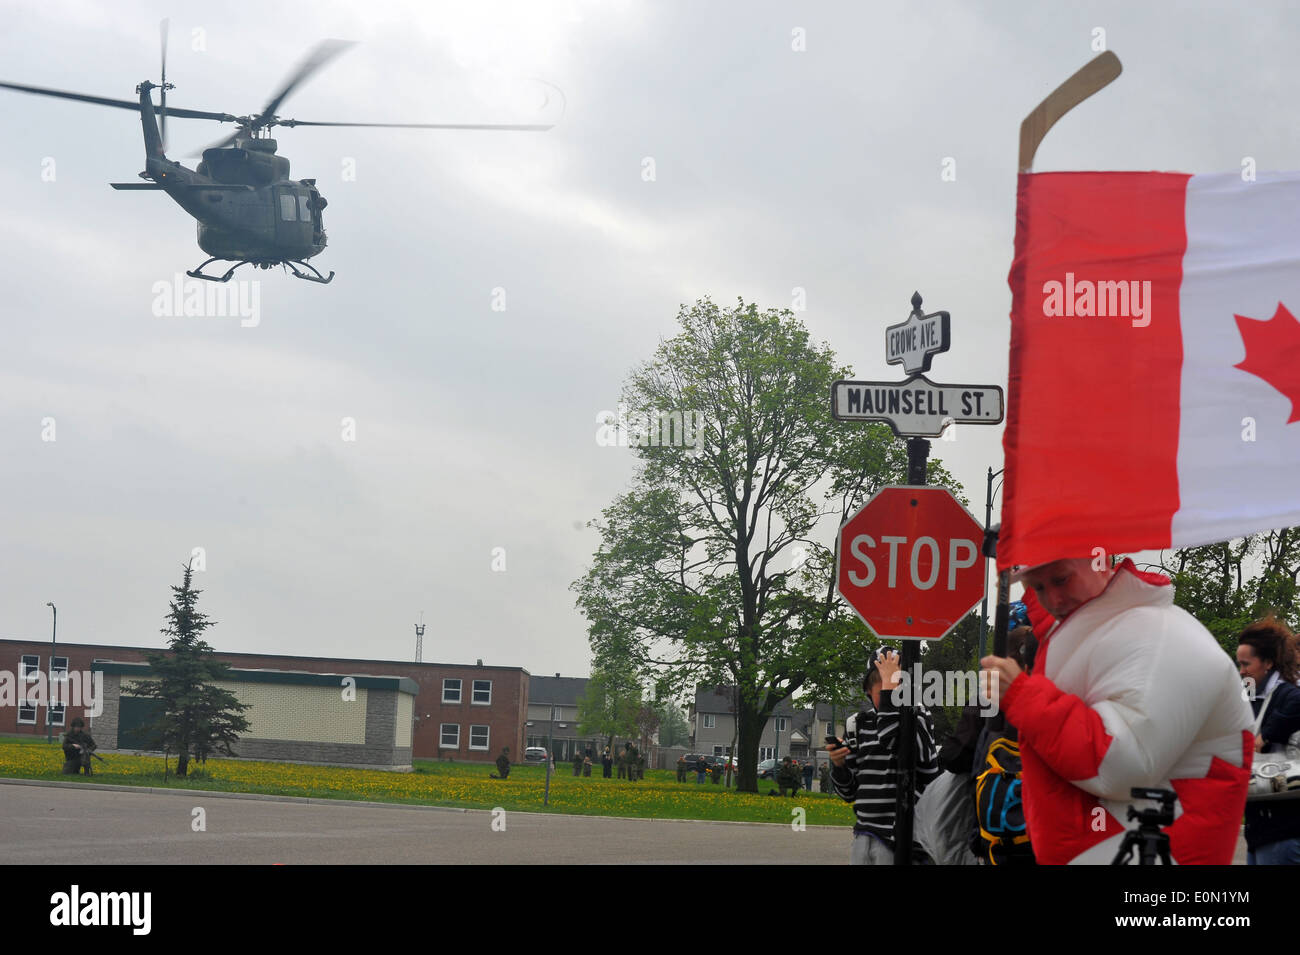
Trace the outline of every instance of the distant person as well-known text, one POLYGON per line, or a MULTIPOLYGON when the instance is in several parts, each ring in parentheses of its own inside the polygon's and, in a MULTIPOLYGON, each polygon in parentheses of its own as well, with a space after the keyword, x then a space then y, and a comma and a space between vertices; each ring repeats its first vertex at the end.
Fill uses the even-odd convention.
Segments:
POLYGON ((703 755, 697 757, 695 768, 697 776, 696 780, 697 784, 704 784, 708 770, 708 764, 703 755))
MULTIPOLYGON (((1300 729, 1300 688, 1294 684, 1300 673, 1300 654, 1295 636, 1285 624, 1270 616, 1248 626, 1238 635, 1237 662, 1240 674, 1254 689, 1251 705, 1254 713, 1253 740, 1257 764, 1271 761, 1266 754, 1278 753, 1284 760, 1288 743, 1300 729)), ((1245 834, 1248 848, 1247 861, 1249 865, 1300 865, 1300 799, 1253 800, 1248 797, 1245 814, 1245 834)))
POLYGON ((490 774, 490 778, 497 779, 507 779, 509 774, 511 765, 509 757, 509 747, 502 747, 502 751, 495 761, 498 772, 495 774, 490 774))
POLYGON ((575 750, 572 760, 573 776, 577 777, 581 775, 584 757, 580 750, 575 750))
POLYGON ((684 753, 678 757, 677 764, 677 782, 682 783, 686 781, 687 769, 687 765, 684 753))
POLYGON ((786 796, 788 790, 791 797, 796 795, 800 787, 800 773, 799 769, 790 756, 785 756, 777 772, 776 777, 781 797, 786 796))
POLYGON ((78 716, 72 722, 70 730, 63 735, 61 743, 65 758, 62 773, 75 775, 84 770, 86 775, 92 775, 92 757, 97 745, 89 733, 85 732, 83 720, 78 716))
POLYGON ((618 752, 616 758, 617 778, 622 779, 626 778, 627 772, 627 754, 626 749, 618 752))
POLYGON ((803 787, 805 791, 811 792, 815 770, 813 763, 813 759, 806 760, 803 766, 803 787))
POLYGON ((589 755, 583 759, 582 772, 583 777, 590 778, 592 773, 592 761, 589 755))
POLYGON ((603 776, 606 779, 611 778, 613 761, 608 746, 603 751, 601 760, 602 764, 603 776))

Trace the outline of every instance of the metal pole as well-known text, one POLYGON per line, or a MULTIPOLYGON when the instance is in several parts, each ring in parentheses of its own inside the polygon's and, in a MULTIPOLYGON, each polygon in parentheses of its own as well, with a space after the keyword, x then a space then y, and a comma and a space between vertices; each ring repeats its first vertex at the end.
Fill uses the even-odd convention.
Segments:
MULTIPOLYGON (((910 865, 914 825, 916 762, 916 726, 917 716, 914 704, 914 696, 916 688, 915 669, 919 661, 919 640, 904 641, 900 662, 901 671, 913 682, 908 702, 900 708, 898 757, 899 783, 896 797, 895 844, 894 863, 897 867, 910 865)), ((926 466, 930 445, 928 439, 913 437, 907 440, 908 460, 908 485, 923 487, 926 483, 926 466)), ((882 694, 887 690, 882 686, 882 694)))
POLYGON ((553 733, 555 718, 555 704, 550 704, 550 719, 548 725, 548 743, 546 757, 546 774, 544 792, 544 806, 549 806, 549 787, 553 758, 553 733))
MULTIPOLYGON (((984 580, 984 594, 981 605, 981 614, 982 626, 979 639, 979 658, 983 658, 987 653, 988 616, 987 610, 988 594, 988 567, 986 562, 984 580)), ((993 479, 1004 472, 1005 468, 995 473, 989 466, 986 490, 986 515, 984 530, 987 539, 991 522, 991 512, 993 497, 993 479)))
POLYGON ((52 709, 54 686, 54 659, 57 643, 57 609, 51 601, 46 603, 53 611, 51 658, 48 675, 46 708, 47 722, 47 743, 52 743, 52 709))

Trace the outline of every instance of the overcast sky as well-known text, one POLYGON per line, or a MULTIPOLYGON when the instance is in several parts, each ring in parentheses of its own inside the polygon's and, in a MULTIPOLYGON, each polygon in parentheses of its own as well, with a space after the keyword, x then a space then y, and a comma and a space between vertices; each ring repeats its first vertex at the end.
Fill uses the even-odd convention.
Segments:
MULTIPOLYGON (((278 270, 237 275, 259 281, 259 318, 155 316, 153 288, 201 262, 193 221, 163 194, 110 191, 144 167, 139 118, 130 112, 1 91, 0 193, 5 304, 0 369, 0 637, 49 638, 49 600, 58 604, 60 641, 157 645, 171 590, 194 547, 205 549, 201 607, 219 622, 208 638, 221 650, 413 660, 415 621, 425 611, 425 660, 524 667, 536 674, 589 672, 587 630, 570 593, 599 540, 585 525, 629 485, 634 451, 597 445, 597 415, 616 407, 624 376, 675 331, 679 307, 702 296, 786 308, 805 289, 804 322, 864 379, 901 379, 883 356, 883 327, 905 319, 913 290, 952 315, 952 352, 935 359, 932 380, 1006 385, 1018 123, 1103 43, 1124 62, 1124 75, 1050 131, 1035 169, 1237 170, 1251 156, 1261 170, 1296 168, 1300 17, 1288 4, 631 2, 297 3, 235 4, 54 2, 1 4, 0 80, 131 99, 137 82, 158 79, 158 20, 170 16, 169 104, 238 114, 256 112, 310 47, 327 36, 360 41, 293 95, 278 113, 306 120, 426 122, 558 122, 547 134, 297 128, 275 131, 294 178, 315 177, 326 199, 329 246, 312 264, 338 275, 329 287, 301 282, 278 270)), ((986 469, 1002 467, 1001 427, 962 426, 955 441, 933 443, 982 518, 986 469)), ((180 159, 231 130, 214 122, 172 120, 170 156, 180 159)), ((1078 409, 1050 409, 1067 428, 1078 409)))

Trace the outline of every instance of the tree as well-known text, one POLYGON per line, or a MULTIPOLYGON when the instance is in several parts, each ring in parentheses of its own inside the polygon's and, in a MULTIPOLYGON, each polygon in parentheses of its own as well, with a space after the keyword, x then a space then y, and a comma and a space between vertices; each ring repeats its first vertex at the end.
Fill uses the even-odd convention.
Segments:
POLYGON ((607 737, 607 745, 613 748, 615 737, 631 737, 637 734, 641 705, 642 689, 635 672, 628 667, 612 664, 607 666, 594 666, 583 695, 578 698, 578 733, 583 736, 601 735, 607 737))
POLYGON ((1300 614, 1300 528, 1285 528, 1230 541, 1176 550, 1167 556, 1162 552, 1158 563, 1152 566, 1172 578, 1175 591, 1175 603, 1189 612, 1211 631, 1222 646, 1235 659, 1237 634, 1249 624, 1271 612, 1294 627, 1300 614))
MULTIPOLYGON (((794 314, 744 304, 725 311, 706 299, 680 312, 681 333, 661 344, 652 360, 632 373, 623 391, 629 443, 642 459, 631 490, 619 496, 593 523, 602 539, 589 572, 574 584, 597 659, 621 658, 640 674, 653 673, 675 692, 698 683, 736 686, 740 788, 756 792, 757 753, 762 728, 778 703, 803 687, 823 700, 841 692, 847 675, 865 672, 870 634, 835 594, 834 545, 838 524, 881 486, 905 481, 906 451, 883 425, 846 426, 831 421, 828 404, 832 381, 851 375, 824 345, 814 345, 794 314)), ((931 466, 938 483, 953 483, 939 465, 931 466)))
POLYGON ((659 742, 662 747, 672 747, 689 745, 690 727, 680 707, 674 701, 664 701, 657 706, 660 717, 659 734, 659 742))
POLYGON ((160 749, 178 754, 176 775, 186 776, 191 755, 201 763, 212 753, 235 755, 230 748, 248 728, 248 722, 241 714, 248 708, 229 691, 213 685, 215 681, 229 679, 229 667, 215 658, 212 648, 201 636, 214 623, 197 610, 197 599, 201 592, 192 588, 192 567, 187 563, 181 586, 172 588, 174 596, 167 617, 169 625, 160 632, 169 637, 168 651, 146 655, 150 670, 157 678, 138 682, 133 692, 136 696, 155 699, 162 705, 159 719, 144 731, 160 749))

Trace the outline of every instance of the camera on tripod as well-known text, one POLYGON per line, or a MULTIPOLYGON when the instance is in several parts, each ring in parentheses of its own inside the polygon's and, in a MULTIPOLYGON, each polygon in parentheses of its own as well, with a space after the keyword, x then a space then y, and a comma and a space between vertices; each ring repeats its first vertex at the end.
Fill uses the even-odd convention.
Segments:
POLYGON ((1138 808, 1130 806, 1127 813, 1129 821, 1137 821, 1137 826, 1127 832, 1112 864, 1127 866, 1135 848, 1139 851, 1139 865, 1154 865, 1158 856, 1164 865, 1171 865, 1168 836, 1161 830, 1174 822, 1174 807, 1178 797, 1173 791, 1155 788, 1134 787, 1129 791, 1132 800, 1150 800, 1159 804, 1154 808, 1138 808))

